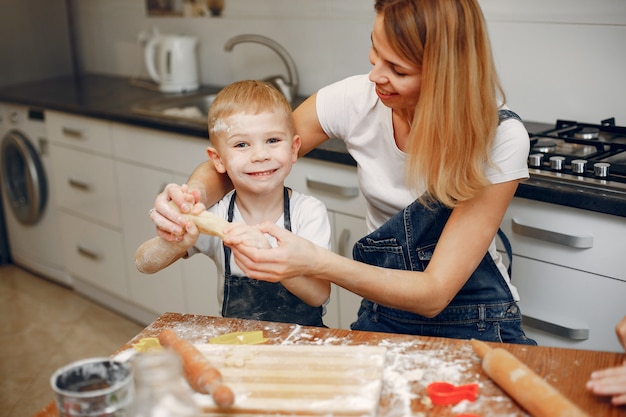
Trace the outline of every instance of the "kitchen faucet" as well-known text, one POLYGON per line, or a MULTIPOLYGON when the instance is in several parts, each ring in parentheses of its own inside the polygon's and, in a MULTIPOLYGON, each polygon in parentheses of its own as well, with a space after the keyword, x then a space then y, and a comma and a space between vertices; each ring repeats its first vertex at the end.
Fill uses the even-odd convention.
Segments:
POLYGON ((290 103, 293 103, 297 95, 298 85, 298 76, 294 61, 285 48, 273 40, 262 35, 250 34, 243 34, 231 38, 224 44, 224 51, 231 51, 236 44, 248 42, 257 43, 267 46, 276 52, 287 67, 288 80, 286 82, 282 76, 272 76, 265 80, 267 82, 278 88, 290 103))

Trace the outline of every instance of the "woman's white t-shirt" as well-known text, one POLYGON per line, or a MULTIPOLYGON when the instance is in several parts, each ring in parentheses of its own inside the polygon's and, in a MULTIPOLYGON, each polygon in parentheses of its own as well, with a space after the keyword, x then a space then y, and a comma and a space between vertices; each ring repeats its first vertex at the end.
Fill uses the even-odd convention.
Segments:
MULTIPOLYGON (((331 230, 327 210, 324 204, 315 197, 302 194, 292 189, 290 201, 290 216, 292 232, 326 249, 331 249, 331 230)), ((218 275, 217 296, 221 312, 224 290, 224 275, 225 271, 224 260, 224 253, 222 240, 214 236, 201 234, 195 245, 188 250, 187 257, 198 253, 202 253, 208 256, 215 262, 218 275)), ((222 200, 206 210, 222 218, 228 219, 228 209, 233 191, 231 191, 222 200)), ((230 263, 231 274, 239 276, 245 275, 234 261, 234 257, 230 256, 230 263)), ((245 223, 236 203, 233 214, 233 222, 245 223)), ((276 225, 284 228, 284 214, 276 220, 276 225)), ((266 235, 272 247, 276 247, 276 240, 271 235, 266 235)))
MULTIPOLYGON (((381 102, 375 92, 375 84, 370 81, 367 74, 349 77, 318 90, 316 101, 316 108, 319 121, 324 131, 329 137, 343 140, 350 154, 356 162, 360 189, 367 201, 366 222, 369 232, 378 228, 391 217, 414 201, 424 190, 410 190, 406 183, 405 165, 407 161, 407 155, 398 148, 395 142, 392 118, 392 110, 381 102)), ((527 157, 529 149, 529 137, 524 125, 516 119, 509 119, 502 122, 497 129, 494 145, 490 155, 493 166, 485 165, 486 178, 494 184, 529 177, 527 165, 527 157)), ((495 249, 495 238, 488 250, 504 276, 509 277, 500 255, 495 249)), ((517 291, 508 281, 515 300, 519 299, 517 291)))

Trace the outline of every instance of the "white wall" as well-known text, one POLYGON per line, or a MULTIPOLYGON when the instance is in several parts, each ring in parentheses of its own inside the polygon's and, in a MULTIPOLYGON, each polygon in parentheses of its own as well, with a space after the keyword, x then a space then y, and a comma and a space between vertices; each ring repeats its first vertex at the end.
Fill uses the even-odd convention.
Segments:
POLYGON ((54 77, 71 75, 73 71, 71 57, 65 0, 47 0, 43 2, 39 0, 0 0, 0 86, 15 84, 54 77))
MULTIPOLYGON (((300 93, 306 95, 331 82, 352 74, 367 72, 370 66, 368 62, 369 39, 373 17, 373 1, 363 0, 225 0, 224 15, 219 18, 148 17, 144 7, 145 0, 81 0, 75 2, 77 8, 82 65, 86 71, 133 77, 146 77, 137 34, 157 28, 163 33, 184 33, 199 37, 199 56, 202 84, 224 85, 241 78, 256 78, 285 73, 283 64, 272 51, 262 45, 241 43, 230 54, 223 51, 223 43, 232 36, 244 33, 262 34, 276 40, 288 50, 296 62, 300 79, 300 93)), ((616 117, 618 124, 626 125, 626 0, 479 0, 488 22, 498 68, 507 94, 509 105, 527 120, 553 123, 558 118, 596 123, 607 117, 616 117)))

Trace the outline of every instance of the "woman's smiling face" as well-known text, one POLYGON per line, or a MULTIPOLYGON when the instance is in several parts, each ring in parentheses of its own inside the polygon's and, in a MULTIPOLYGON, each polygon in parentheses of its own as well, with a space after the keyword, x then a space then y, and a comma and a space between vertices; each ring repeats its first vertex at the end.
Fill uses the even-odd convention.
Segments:
POLYGON ((296 161, 300 143, 299 136, 291 137, 288 132, 290 131, 284 116, 278 113, 267 112, 258 114, 237 113, 232 115, 220 122, 221 127, 214 144, 219 154, 209 155, 219 173, 227 172, 235 188, 255 193, 262 193, 283 186, 283 182, 291 170, 292 164, 296 161))
POLYGON ((371 37, 372 45, 369 55, 370 62, 373 66, 369 76, 370 80, 376 84, 376 92, 378 96, 385 105, 393 109, 414 109, 419 100, 421 85, 421 72, 420 68, 406 60, 393 50, 385 33, 383 15, 378 14, 375 19, 374 25, 371 37))

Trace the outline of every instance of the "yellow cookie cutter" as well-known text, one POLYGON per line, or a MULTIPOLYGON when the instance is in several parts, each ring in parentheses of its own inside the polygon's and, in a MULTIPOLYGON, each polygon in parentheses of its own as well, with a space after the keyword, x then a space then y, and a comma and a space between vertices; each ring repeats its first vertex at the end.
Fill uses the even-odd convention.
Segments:
POLYGON ((222 335, 209 339, 209 343, 214 344, 235 344, 240 345, 247 344, 251 345, 256 344, 261 344, 267 342, 268 339, 264 338, 263 331, 250 331, 246 332, 234 332, 222 335))
POLYGON ((140 352, 158 351, 164 349, 157 338, 151 337, 149 338, 143 338, 136 343, 131 346, 137 351, 140 352))

